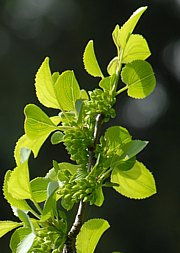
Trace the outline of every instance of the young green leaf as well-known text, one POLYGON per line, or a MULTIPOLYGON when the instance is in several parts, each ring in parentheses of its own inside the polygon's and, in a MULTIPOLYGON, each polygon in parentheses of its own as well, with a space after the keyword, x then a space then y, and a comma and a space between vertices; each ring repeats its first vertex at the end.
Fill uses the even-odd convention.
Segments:
POLYGON ((83 59, 84 65, 87 72, 91 75, 95 77, 99 77, 103 78, 103 75, 98 63, 97 60, 94 49, 94 44, 92 40, 90 40, 87 45, 84 52, 83 59))
POLYGON ((127 63, 131 62, 135 60, 144 60, 148 58, 151 54, 151 53, 148 46, 147 42, 143 37, 143 36, 135 34, 132 34, 129 38, 129 39, 126 46, 123 54, 122 63, 127 63))
POLYGON ((141 7, 136 10, 124 24, 120 29, 118 33, 117 42, 120 48, 124 49, 131 33, 132 33, 135 27, 141 16, 145 11, 147 8, 147 6, 143 7, 141 7))
POLYGON ((114 74, 116 74, 117 70, 118 70, 119 60, 117 56, 113 58, 109 63, 107 67, 107 71, 110 76, 114 74))
POLYGON ((117 76, 114 74, 111 76, 109 76, 104 78, 100 81, 99 85, 104 91, 108 91, 110 94, 110 96, 114 87, 114 85, 116 81, 117 76))
POLYGON ((12 221, 6 220, 8 221, 0 221, 0 238, 10 231, 20 226, 22 226, 22 223, 20 223, 12 221))
POLYGON ((33 104, 30 104, 26 106, 24 111, 26 116, 25 125, 25 131, 27 135, 30 139, 36 139, 43 136, 47 138, 52 131, 58 130, 57 126, 53 123, 47 115, 37 106, 33 104))
POLYGON ((137 60, 127 64, 122 70, 121 75, 122 80, 128 87, 128 91, 127 91, 129 96, 135 98, 144 98, 148 96, 154 90, 156 82, 154 74, 151 66, 148 62, 140 60, 137 60))
POLYGON ((56 131, 56 132, 52 134, 51 138, 51 142, 53 145, 58 144, 62 142, 63 142, 64 138, 64 134, 60 131, 56 131))
POLYGON ((17 199, 12 196, 8 191, 8 182, 11 176, 12 172, 13 171, 8 170, 6 173, 4 180, 3 191, 4 196, 5 198, 11 206, 18 208, 22 210, 26 210, 28 211, 32 210, 31 208, 24 199, 17 199))
POLYGON ((62 110, 69 111, 75 111, 75 104, 77 99, 80 99, 80 88, 73 71, 67 70, 60 75, 55 84, 55 89, 57 98, 62 110))
MULTIPOLYGON (((14 152, 14 156, 16 161, 16 163, 18 166, 23 162, 22 157, 22 149, 26 148, 28 150, 32 150, 33 153, 35 158, 36 158, 38 154, 41 147, 47 138, 47 135, 41 136, 35 139, 30 139, 25 133, 24 135, 20 137, 16 144, 14 152)), ((29 154, 30 156, 30 153, 29 154)))
POLYGON ((42 177, 38 177, 34 179, 30 182, 30 184, 32 192, 33 200, 35 200, 37 203, 45 201, 47 197, 47 188, 50 180, 47 178, 42 177))
MULTIPOLYGON (((17 166, 24 162, 28 158, 30 154, 30 149, 33 153, 35 158, 36 158, 38 154, 41 147, 47 138, 47 135, 43 135, 38 137, 39 138, 31 139, 25 134, 19 138, 17 142, 14 151, 14 155, 17 166), (24 156, 24 151, 26 151, 26 156, 24 156)), ((50 120, 56 125, 58 125, 60 122, 60 117, 58 116, 53 116, 55 117, 50 117, 50 120)))
MULTIPOLYGON (((57 216, 56 199, 56 191, 58 187, 59 186, 57 182, 52 182, 48 183, 50 184, 50 189, 52 184, 53 184, 53 190, 54 191, 50 192, 48 192, 52 194, 48 194, 48 196, 46 202, 45 202, 41 218, 42 223, 43 222, 50 218, 51 217, 57 216)), ((51 189, 49 190, 51 191, 51 189)))
POLYGON ((99 240, 102 235, 110 226, 108 222, 106 220, 102 219, 91 219, 83 224, 79 233, 77 236, 76 241, 76 249, 77 253, 94 253, 94 251, 99 240))
POLYGON ((141 163, 137 161, 136 162, 131 170, 123 171, 117 168, 113 169, 111 176, 111 182, 113 183, 117 183, 120 185, 118 186, 113 187, 116 191, 125 196, 130 198, 137 199, 143 199, 151 196, 152 195, 156 193, 156 189, 155 182, 153 176, 149 170, 141 163))
POLYGON ((17 251, 15 252, 20 253, 28 253, 28 252, 32 246, 35 238, 36 236, 34 232, 32 232, 30 233, 23 238, 17 247, 17 251))
POLYGON ((104 201, 104 197, 103 193, 102 186, 98 186, 95 190, 95 194, 94 192, 95 196, 95 200, 94 205, 98 206, 98 207, 102 206, 102 205, 104 201))
MULTIPOLYGON (((21 228, 16 229, 14 233, 12 234, 10 242, 10 247, 13 253, 21 253, 18 250, 18 246, 20 245, 24 238, 31 233, 32 233, 31 228, 27 227, 29 228, 25 227, 21 227, 21 228)), ((25 253, 29 252, 27 251, 23 252, 25 253)))
POLYGON ((20 199, 32 199, 32 194, 30 186, 29 177, 29 172, 28 165, 27 161, 25 162, 14 169, 10 175, 8 182, 7 180, 8 191, 12 196, 13 198, 20 199))
MULTIPOLYGON (((52 78, 50 69, 49 64, 49 59, 47 56, 44 61, 40 67, 36 75, 35 83, 36 91, 37 96, 39 101, 45 106, 51 108, 60 109, 59 104, 57 100, 56 95, 54 89, 54 81, 53 83, 54 77, 52 78)), ((57 79, 57 76, 56 77, 57 79)))

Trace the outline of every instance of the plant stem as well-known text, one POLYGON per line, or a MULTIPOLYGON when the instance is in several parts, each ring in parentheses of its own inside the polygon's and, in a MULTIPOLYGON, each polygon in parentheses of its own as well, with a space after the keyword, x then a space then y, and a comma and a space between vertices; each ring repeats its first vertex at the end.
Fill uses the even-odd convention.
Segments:
MULTIPOLYGON (((76 237, 80 231, 81 227, 82 227, 87 203, 85 203, 81 200, 79 204, 78 210, 73 224, 67 236, 66 243, 65 241, 64 247, 62 253, 75 253, 75 241, 76 237)), ((90 172, 92 167, 95 165, 96 161, 95 155, 94 153, 99 139, 100 131, 101 126, 103 122, 103 118, 104 118, 102 114, 98 114, 96 118, 96 120, 94 128, 93 144, 92 146, 88 148, 89 154, 88 171, 90 172)))

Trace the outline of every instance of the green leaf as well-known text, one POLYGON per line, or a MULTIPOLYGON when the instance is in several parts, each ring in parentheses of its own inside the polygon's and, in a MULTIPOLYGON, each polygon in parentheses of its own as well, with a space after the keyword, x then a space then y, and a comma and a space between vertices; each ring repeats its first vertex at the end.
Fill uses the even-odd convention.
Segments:
POLYGON ((118 42, 119 48, 120 46, 123 50, 124 49, 129 38, 129 37, 133 31, 142 14, 144 13, 147 8, 147 6, 143 7, 141 7, 136 10, 124 24, 120 29, 118 33, 117 44, 118 42))
POLYGON ((20 243, 17 248, 17 253, 28 253, 28 252, 32 246, 35 238, 36 237, 35 233, 32 232, 30 233, 24 237, 22 241, 20 243))
POLYGON ((87 91, 83 89, 81 89, 80 92, 80 99, 83 100, 89 100, 89 97, 87 91))
POLYGON ((30 186, 29 177, 29 172, 28 165, 27 161, 25 162, 14 169, 10 175, 8 182, 7 180, 8 192, 11 194, 13 198, 20 199, 32 199, 32 195, 30 186))
POLYGON ((151 66, 148 62, 140 60, 137 60, 127 64, 122 70, 121 75, 122 80, 128 87, 128 94, 130 97, 137 98, 144 98, 148 96, 154 90, 156 82, 154 74, 151 66))
POLYGON ((132 34, 129 39, 125 48, 123 55, 122 63, 127 63, 131 62, 135 60, 144 60, 148 58, 151 54, 151 53, 148 46, 147 42, 143 37, 143 36, 135 34, 132 34))
POLYGON ((103 90, 108 91, 110 92, 110 96, 114 87, 115 82, 117 77, 116 75, 111 75, 113 76, 109 76, 104 78, 100 81, 99 85, 103 90))
POLYGON ((76 241, 76 249, 77 253, 93 253, 96 247, 99 240, 102 235, 110 226, 108 222, 106 220, 102 219, 91 219, 83 224, 79 233, 77 236, 76 241))
POLYGON ((77 99, 80 99, 80 88, 73 71, 67 70, 60 75, 55 84, 55 89, 57 98, 62 110, 69 111, 75 111, 75 104, 77 99))
POLYGON ((95 196, 95 200, 94 205, 98 206, 98 207, 102 206, 102 205, 104 201, 104 197, 103 193, 102 186, 98 186, 95 190, 95 194, 94 192, 95 196))
POLYGON ((122 153, 121 159, 123 159, 125 161, 130 159, 139 153, 147 146, 148 142, 149 141, 133 140, 130 142, 126 143, 123 147, 123 155, 122 153))
MULTIPOLYGON (((13 253, 19 253, 18 248, 18 247, 21 243, 25 237, 31 233, 31 229, 28 227, 29 228, 25 227, 20 228, 16 229, 12 236, 11 237, 10 243, 10 247, 13 253)), ((23 252, 25 253, 28 251, 23 252)))
POLYGON ((35 81, 36 93, 39 101, 45 106, 51 108, 60 109, 59 103, 58 103, 55 92, 54 87, 54 80, 56 80, 57 76, 57 75, 52 77, 49 65, 49 59, 47 56, 44 61, 40 67, 36 75, 35 81))
POLYGON ((47 197, 47 188, 50 180, 47 178, 42 177, 38 177, 34 179, 30 182, 30 186, 31 186, 33 201, 34 199, 37 203, 45 201, 47 197))
POLYGON ((26 106, 24 111, 25 111, 26 118, 25 123, 25 131, 28 137, 31 139, 41 138, 42 136, 47 138, 51 132, 52 132, 59 129, 58 128, 43 111, 37 106, 33 104, 30 104, 26 106))
POLYGON ((70 172, 72 176, 73 175, 76 174, 77 170, 82 167, 80 165, 72 164, 67 162, 63 162, 58 164, 59 165, 59 169, 62 170, 66 170, 70 172))
POLYGON ((50 218, 51 217, 53 217, 57 215, 56 200, 56 191, 58 187, 59 186, 57 182, 50 182, 49 185, 49 192, 48 197, 44 205, 44 206, 41 218, 41 222, 43 222, 50 218), (52 185, 52 187, 54 188, 50 189, 52 185))
POLYGON ((109 63, 107 67, 107 71, 110 76, 114 74, 116 74, 118 68, 119 62, 119 60, 117 56, 113 58, 109 63))
MULTIPOLYGON (((35 158, 37 157, 40 149, 43 144, 47 138, 47 135, 43 136, 39 136, 39 137, 35 139, 30 139, 26 134, 22 136, 21 136, 17 142, 15 147, 14 154, 15 159, 18 166, 23 162, 22 155, 22 150, 27 149, 32 150, 33 153, 35 158)), ((29 154, 30 156, 30 153, 29 154)))
MULTIPOLYGON (((39 137, 35 139, 31 139, 25 134, 19 138, 16 144, 14 152, 14 155, 17 165, 19 165, 24 162, 28 158, 30 154, 30 150, 32 150, 33 153, 35 158, 37 157, 40 149, 43 144, 47 138, 47 135, 43 136, 39 136, 39 137)), ((50 120, 56 125, 58 125, 60 122, 60 117, 58 116, 53 116, 55 117, 50 117, 50 120)))
POLYGON ((52 134, 51 138, 51 142, 53 145, 58 144, 64 141, 64 134, 60 131, 56 131, 56 132, 52 134))
POLYGON ((22 223, 14 222, 15 221, 11 221, 7 220, 9 221, 0 221, 0 238, 10 231, 22 225, 22 223))
POLYGON ((8 191, 8 183, 12 173, 12 171, 8 170, 6 173, 4 180, 3 191, 5 199, 6 199, 11 206, 18 208, 22 210, 26 210, 28 211, 32 210, 30 206, 29 206, 25 200, 21 200, 20 198, 20 200, 13 197, 8 191))
POLYGON ((149 170, 141 163, 137 161, 131 169, 126 171, 122 171, 117 168, 113 169, 111 176, 111 182, 113 183, 117 183, 120 185, 116 187, 113 187, 116 191, 125 196, 130 198, 137 199, 143 199, 149 197, 154 194, 156 193, 156 189, 155 182, 153 176, 149 170))
POLYGON ((113 126, 111 127, 110 127, 106 130, 105 135, 105 139, 112 149, 114 149, 118 147, 123 144, 127 143, 127 142, 131 141, 131 137, 127 129, 119 126, 113 126))
POLYGON ((90 40, 87 45, 84 52, 83 59, 84 65, 87 72, 91 75, 95 77, 102 77, 103 79, 103 75, 98 63, 97 60, 94 49, 94 44, 92 40, 90 40))

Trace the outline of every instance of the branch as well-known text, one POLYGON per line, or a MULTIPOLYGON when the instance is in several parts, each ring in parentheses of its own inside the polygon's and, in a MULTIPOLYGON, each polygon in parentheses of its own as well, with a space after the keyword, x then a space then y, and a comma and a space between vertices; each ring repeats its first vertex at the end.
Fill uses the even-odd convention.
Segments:
MULTIPOLYGON (((87 204, 88 203, 85 203, 81 200, 79 204, 78 210, 73 224, 67 236, 67 237, 62 253, 75 253, 75 241, 76 237, 80 231, 81 228, 83 223, 85 211, 87 204)), ((90 173, 91 168, 95 165, 96 161, 94 154, 96 147, 97 144, 99 139, 100 129, 103 122, 103 118, 104 118, 102 114, 98 114, 96 118, 96 121, 94 129, 94 135, 93 137, 94 141, 92 146, 88 148, 89 154, 88 170, 90 173)))

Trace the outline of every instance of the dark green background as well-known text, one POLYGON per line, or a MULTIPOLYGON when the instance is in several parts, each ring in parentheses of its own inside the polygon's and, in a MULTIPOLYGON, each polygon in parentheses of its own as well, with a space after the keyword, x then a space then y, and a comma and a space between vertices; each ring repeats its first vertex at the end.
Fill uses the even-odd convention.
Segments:
MULTIPOLYGON (((139 6, 149 5, 148 9, 142 17, 135 31, 143 35, 149 43, 153 55, 148 59, 153 66, 157 79, 157 87, 152 95, 145 100, 133 100, 124 94, 119 97, 119 103, 117 107, 117 117, 111 123, 127 127, 134 138, 145 139, 151 142, 139 157, 153 173, 156 179, 158 194, 149 199, 138 201, 127 199, 111 190, 105 192, 106 199, 102 208, 89 208, 88 216, 108 219, 112 228, 106 232, 97 248, 97 252, 109 253, 120 250, 126 253, 180 253, 180 168, 179 164, 180 158, 179 135, 180 127, 180 101, 179 97, 180 89, 180 0, 174 0, 103 0, 10 0, 4 1, 0 0, 0 7, 0 153, 0 174, 1 186, 6 170, 14 168, 13 150, 17 140, 23 133, 23 124, 24 120, 23 109, 26 104, 31 103, 39 104, 36 98, 34 88, 34 76, 43 59, 48 55, 51 59, 51 67, 53 71, 62 71, 68 69, 74 69, 81 87, 91 90, 96 86, 98 80, 88 76, 83 69, 82 56, 85 45, 90 39, 94 40, 96 53, 104 72, 109 61, 115 54, 115 49, 111 37, 111 33, 117 23, 122 25, 139 6)), ((62 146, 51 147, 49 139, 39 153, 40 157, 35 160, 31 158, 30 163, 31 178, 45 173, 51 166, 51 160, 66 161, 68 158, 62 146)), ((0 220, 13 219, 11 209, 2 196, 1 192, 0 220)), ((0 252, 9 253, 8 244, 9 236, 0 239, 0 252)), ((53 111, 44 109, 52 116, 53 111)))

